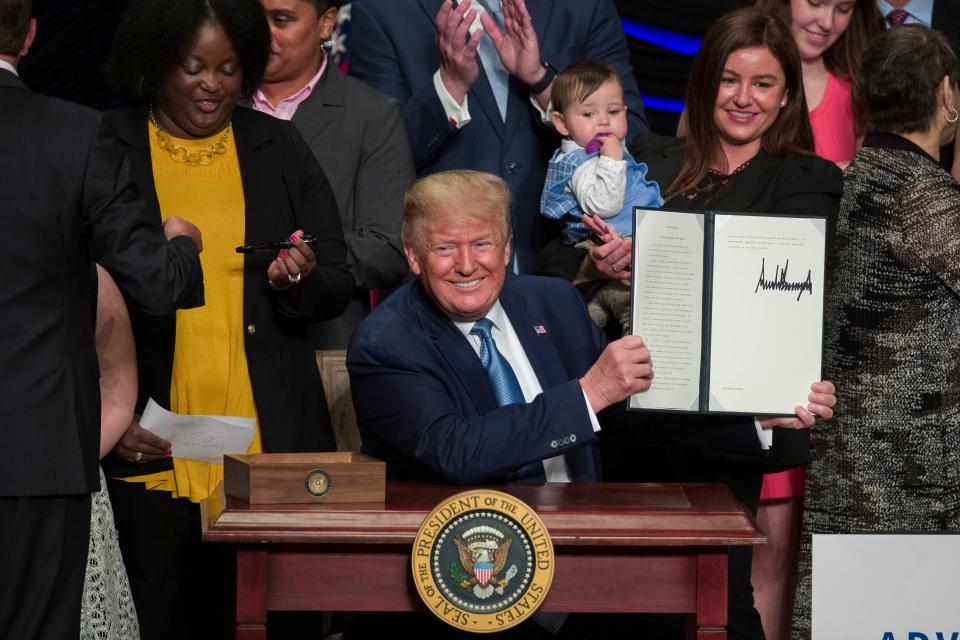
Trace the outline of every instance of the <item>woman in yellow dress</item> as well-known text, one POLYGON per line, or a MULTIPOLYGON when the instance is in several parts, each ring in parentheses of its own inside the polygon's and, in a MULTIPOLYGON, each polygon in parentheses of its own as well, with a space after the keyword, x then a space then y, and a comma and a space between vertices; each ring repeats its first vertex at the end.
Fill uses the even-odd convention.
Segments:
MULTIPOLYGON (((144 104, 105 115, 146 202, 146 214, 158 220, 187 212, 204 234, 205 306, 164 318, 132 313, 139 373, 138 412, 149 398, 176 413, 257 418, 257 433, 248 451, 311 451, 335 449, 319 375, 305 324, 338 316, 350 299, 354 283, 345 261, 345 247, 333 191, 311 152, 291 124, 236 106, 238 99, 250 95, 260 83, 269 56, 270 32, 259 0, 132 0, 116 37, 110 72, 117 87, 144 104), (241 244, 266 242, 291 237, 294 247, 276 253, 238 254, 234 249, 241 244), (310 247, 300 239, 304 232, 318 238, 310 247)), ((199 502, 210 496, 222 478, 222 466, 180 459, 166 441, 140 426, 136 417, 104 464, 143 638, 223 637, 231 618, 230 564, 222 548, 200 544, 199 502)))

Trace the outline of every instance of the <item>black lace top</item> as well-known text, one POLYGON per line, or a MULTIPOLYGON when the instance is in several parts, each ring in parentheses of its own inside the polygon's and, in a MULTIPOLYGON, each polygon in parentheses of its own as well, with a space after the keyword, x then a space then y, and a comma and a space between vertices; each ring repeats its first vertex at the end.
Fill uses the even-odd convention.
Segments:
POLYGON ((737 176, 745 170, 754 159, 750 158, 730 174, 724 174, 712 169, 708 170, 707 174, 694 190, 676 195, 664 204, 664 208, 677 208, 701 210, 710 209, 733 185, 737 176))

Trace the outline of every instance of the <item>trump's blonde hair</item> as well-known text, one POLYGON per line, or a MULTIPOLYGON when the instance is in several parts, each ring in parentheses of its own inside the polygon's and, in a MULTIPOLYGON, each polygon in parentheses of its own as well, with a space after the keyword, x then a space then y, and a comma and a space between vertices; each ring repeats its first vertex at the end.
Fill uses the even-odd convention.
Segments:
POLYGON ((405 196, 402 230, 403 245, 415 248, 421 246, 428 227, 435 221, 441 219, 445 222, 462 223, 489 222, 497 228, 501 244, 509 241, 511 234, 511 196, 509 188, 504 180, 494 174, 469 170, 451 170, 430 175, 418 180, 405 196))

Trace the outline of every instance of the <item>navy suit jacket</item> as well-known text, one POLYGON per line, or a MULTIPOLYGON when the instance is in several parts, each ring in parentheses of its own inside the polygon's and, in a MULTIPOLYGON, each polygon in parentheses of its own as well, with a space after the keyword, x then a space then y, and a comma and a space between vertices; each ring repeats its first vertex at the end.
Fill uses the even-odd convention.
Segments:
POLYGON ((348 349, 347 364, 365 454, 387 461, 389 477, 467 484, 514 480, 545 481, 542 460, 564 453, 573 481, 599 481, 597 437, 593 430, 579 379, 596 360, 606 341, 589 316, 576 289, 559 279, 508 275, 499 299, 515 330, 544 392, 531 403, 499 407, 478 355, 461 332, 425 294, 417 279, 402 286, 361 323, 348 349))
MULTIPOLYGON (((449 169, 473 169, 497 174, 506 180, 514 197, 513 246, 521 273, 531 273, 536 252, 561 231, 559 225, 540 216, 539 203, 548 161, 562 139, 553 129, 542 125, 525 88, 512 78, 505 123, 501 116, 481 63, 480 77, 467 94, 471 121, 459 130, 449 122, 433 84, 433 75, 439 68, 434 20, 443 0, 365 0, 352 4, 350 47, 350 73, 401 101, 418 177, 449 169)), ((525 0, 539 40, 542 58, 561 70, 574 60, 591 59, 608 63, 619 72, 629 110, 629 139, 648 130, 638 89, 629 62, 629 54, 619 17, 611 0, 525 0)))
POLYGON ((575 288, 564 280, 531 276, 508 276, 499 297, 544 391, 531 403, 499 407, 477 354, 459 330, 413 280, 399 289, 360 324, 348 350, 347 363, 364 453, 386 461, 390 478, 466 484, 521 480, 544 481, 542 460, 564 453, 574 481, 599 481, 598 436, 654 447, 691 448, 710 452, 717 458, 765 463, 752 418, 639 412, 627 412, 622 402, 598 414, 604 430, 594 434, 579 380, 595 362, 607 344, 575 288))

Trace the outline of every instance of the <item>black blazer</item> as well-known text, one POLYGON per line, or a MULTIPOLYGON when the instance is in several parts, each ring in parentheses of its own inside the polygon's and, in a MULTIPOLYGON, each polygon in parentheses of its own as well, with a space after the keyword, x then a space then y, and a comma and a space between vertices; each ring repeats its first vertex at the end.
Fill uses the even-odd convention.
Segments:
MULTIPOLYGON (((735 177, 735 182, 712 208, 718 211, 785 213, 816 213, 828 216, 828 240, 832 235, 843 187, 842 174, 836 165, 811 154, 790 153, 780 157, 761 151, 747 167, 735 177)), ((708 457, 761 465, 771 470, 809 463, 809 430, 775 428, 774 445, 768 454, 732 453, 719 449, 716 437, 718 424, 731 425, 730 420, 744 420, 717 416, 701 418, 704 424, 698 435, 688 431, 684 435, 685 440, 671 440, 670 431, 676 418, 663 413, 658 419, 646 418, 648 426, 643 430, 623 430, 619 435, 635 440, 637 445, 678 446, 696 450, 708 457)), ((677 139, 648 134, 637 139, 629 149, 636 159, 648 165, 647 179, 656 180, 662 191, 666 191, 679 173, 683 160, 683 146, 677 139)), ((538 258, 538 269, 542 273, 572 280, 586 255, 586 251, 563 245, 557 238, 538 258)), ((740 434, 741 446, 757 439, 750 431, 753 426, 744 423, 740 434)), ((729 438, 732 432, 726 431, 722 438, 729 438)))
POLYGON ((0 70, 0 220, 4 228, 0 238, 0 425, 0 497, 85 494, 99 487, 97 470, 100 427, 98 367, 94 344, 96 285, 94 260, 108 269, 126 295, 132 310, 140 314, 171 314, 175 308, 202 305, 202 274, 194 243, 184 236, 167 243, 158 222, 143 217, 143 205, 110 136, 103 134, 99 114, 84 107, 31 92, 11 72, 0 70))
MULTIPOLYGON (((354 282, 345 261, 345 247, 338 213, 330 185, 307 146, 291 124, 238 106, 232 118, 245 200, 245 241, 260 242, 284 238, 298 228, 321 239, 313 246, 318 267, 295 288, 280 293, 269 288, 265 272, 275 255, 267 252, 245 255, 243 322, 246 335, 245 348, 264 450, 270 452, 335 450, 332 430, 313 350, 305 329, 307 322, 334 318, 342 312, 350 298, 354 282)), ((152 397, 164 407, 168 407, 175 338, 175 315, 152 319, 132 312, 139 377, 138 410, 152 397)), ((129 157, 133 176, 144 197, 148 215, 158 221, 161 215, 152 173, 146 109, 138 108, 108 112, 104 117, 106 128, 115 136, 124 155, 129 157)), ((111 455, 104 464, 110 475, 119 476, 154 472, 172 466, 169 460, 136 466, 111 455)))

